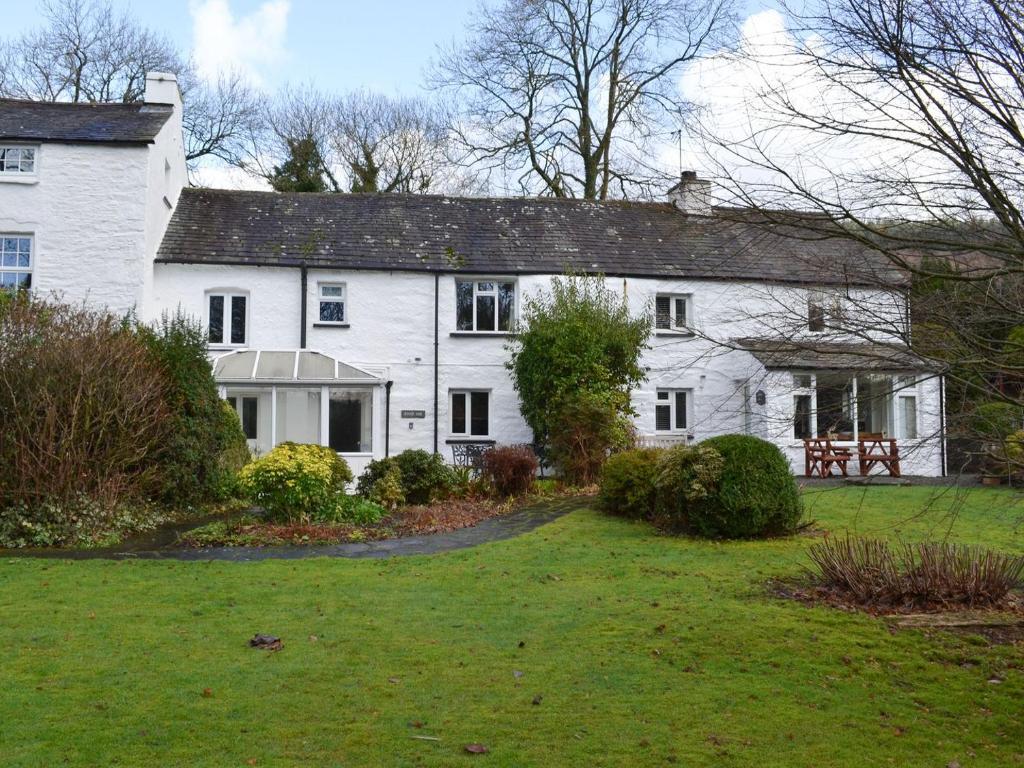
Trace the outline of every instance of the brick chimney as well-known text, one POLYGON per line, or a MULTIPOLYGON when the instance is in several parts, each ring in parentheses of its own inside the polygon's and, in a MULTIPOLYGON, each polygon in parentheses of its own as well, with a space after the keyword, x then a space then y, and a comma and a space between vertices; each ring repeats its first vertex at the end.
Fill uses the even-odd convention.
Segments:
POLYGON ((180 111, 182 103, 181 96, 176 76, 172 73, 156 72, 147 72, 146 79, 144 101, 149 104, 166 104, 174 106, 176 111, 180 111))
POLYGON ((683 213, 702 216, 710 216, 712 206, 711 197, 712 182, 698 178, 695 171, 683 171, 679 182, 669 189, 667 194, 670 202, 683 213))

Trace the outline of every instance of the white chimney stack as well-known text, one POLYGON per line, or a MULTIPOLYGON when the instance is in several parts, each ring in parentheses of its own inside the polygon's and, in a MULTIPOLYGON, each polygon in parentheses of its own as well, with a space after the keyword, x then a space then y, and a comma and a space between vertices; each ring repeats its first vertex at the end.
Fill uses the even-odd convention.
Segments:
POLYGON ((182 104, 181 95, 176 76, 172 73, 150 72, 146 76, 146 81, 144 99, 145 103, 152 104, 165 104, 172 105, 179 110, 182 104))
POLYGON ((668 200, 683 213, 701 216, 710 216, 712 209, 711 193, 712 187, 712 182, 704 179, 699 179, 695 171, 683 171, 679 182, 668 190, 668 200))

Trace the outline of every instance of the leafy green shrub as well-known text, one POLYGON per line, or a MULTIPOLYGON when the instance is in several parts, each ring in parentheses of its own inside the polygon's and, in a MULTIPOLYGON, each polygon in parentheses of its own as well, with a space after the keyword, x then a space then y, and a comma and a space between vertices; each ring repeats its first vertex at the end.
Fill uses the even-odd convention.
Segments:
POLYGON ((564 480, 571 485, 590 486, 599 479, 601 468, 611 452, 627 449, 634 442, 634 428, 628 416, 622 412, 618 404, 623 396, 622 392, 603 392, 581 391, 561 403, 549 422, 550 430, 548 437, 549 453, 564 480))
POLYGON ((484 452, 482 459, 482 474, 493 486, 498 495, 504 497, 518 496, 527 493, 532 487, 539 464, 536 455, 530 446, 496 446, 484 452))
POLYGON ((221 498, 233 489, 236 474, 249 459, 246 441, 239 420, 229 405, 220 399, 207 354, 207 338, 200 323, 179 311, 173 315, 165 314, 153 327, 137 324, 133 327, 163 372, 165 398, 171 413, 170 435, 161 448, 158 497, 176 505, 196 503, 221 498))
POLYGON ((683 530, 690 530, 690 513, 694 505, 709 498, 716 490, 721 479, 725 462, 720 452, 706 442, 695 446, 678 445, 664 451, 658 461, 655 480, 656 494, 656 514, 662 524, 669 528, 683 530))
POLYGON ((603 510, 609 513, 639 519, 650 518, 654 513, 657 490, 658 462, 665 450, 657 448, 639 448, 614 454, 609 458, 602 469, 597 502, 603 510))
POLYGON ((337 514, 337 507, 344 493, 345 485, 352 480, 352 474, 346 462, 332 449, 323 446, 282 443, 262 457, 245 466, 239 474, 239 486, 254 502, 262 506, 273 519, 291 521, 329 520, 337 514))
POLYGON ((407 504, 428 504, 433 500, 447 495, 453 481, 452 473, 440 455, 423 450, 416 449, 403 451, 394 457, 401 475, 401 484, 407 504))
POLYGON ((974 411, 972 421, 972 430, 981 439, 993 442, 1000 442, 1007 436, 1021 429, 1024 424, 1024 408, 1005 402, 989 402, 978 405, 974 411))
POLYGON ((328 522, 348 522, 358 525, 369 525, 377 522, 387 515, 387 510, 381 505, 363 497, 354 495, 345 495, 340 498, 336 508, 336 513, 334 519, 328 522))
POLYGON ((633 316, 623 294, 611 289, 602 276, 570 276, 552 280, 551 290, 523 302, 522 321, 515 327, 507 348, 511 356, 507 365, 519 396, 524 418, 534 432, 535 441, 546 450, 566 481, 583 486, 595 482, 609 452, 627 447, 631 415, 630 390, 646 378, 640 359, 653 325, 649 316, 633 316))
POLYGON ((405 502, 405 496, 401 481, 401 471, 394 456, 370 461, 357 481, 356 490, 357 494, 388 509, 394 509, 405 502))
MULTIPOLYGON (((780 450, 769 442, 747 435, 725 435, 704 440, 697 448, 714 449, 724 461, 720 474, 712 487, 706 487, 708 479, 693 471, 689 487, 694 498, 685 505, 685 525, 694 534, 714 538, 745 538, 787 533, 795 529, 802 512, 798 490, 788 462, 780 450)), ((683 478, 691 478, 691 472, 683 472, 683 478)))

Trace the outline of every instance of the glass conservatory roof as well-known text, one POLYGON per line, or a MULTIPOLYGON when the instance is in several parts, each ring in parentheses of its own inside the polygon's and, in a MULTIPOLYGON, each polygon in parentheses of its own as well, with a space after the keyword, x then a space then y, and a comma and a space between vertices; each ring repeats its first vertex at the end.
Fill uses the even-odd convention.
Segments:
POLYGON ((380 377, 319 352, 306 350, 284 351, 268 351, 238 350, 219 357, 213 362, 214 376, 217 381, 282 383, 293 382, 313 382, 380 383, 380 377))

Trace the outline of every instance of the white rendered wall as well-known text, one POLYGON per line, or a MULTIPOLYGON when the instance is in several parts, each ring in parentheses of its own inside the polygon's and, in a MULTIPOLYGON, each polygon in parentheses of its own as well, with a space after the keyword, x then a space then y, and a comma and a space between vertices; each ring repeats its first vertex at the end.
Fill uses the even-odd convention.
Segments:
MULTIPOLYGON (((644 360, 649 378, 634 394, 638 430, 645 435, 654 435, 655 392, 659 388, 692 390, 692 408, 687 431, 697 440, 719 434, 742 431, 749 422, 754 433, 772 439, 787 452, 796 470, 802 471, 802 445, 792 440, 792 396, 789 377, 772 377, 747 353, 723 347, 719 342, 744 336, 766 337, 764 318, 773 318, 778 302, 806 303, 806 294, 799 288, 769 288, 751 283, 699 280, 608 279, 608 286, 626 296, 634 313, 646 311, 657 293, 692 294, 692 320, 699 333, 691 338, 674 334, 652 335, 644 360), (744 384, 751 398, 759 388, 769 395, 764 407, 749 400, 750 415, 744 414, 744 384)), ((307 286, 307 347, 360 367, 380 368, 384 378, 393 381, 390 429, 391 453, 410 448, 433 449, 434 377, 434 276, 428 273, 309 270, 307 286), (347 327, 318 326, 317 287, 320 282, 346 284, 347 327), (402 410, 425 412, 426 418, 401 418, 402 410)), ((249 346, 260 350, 295 349, 300 345, 301 275, 296 268, 234 267, 158 264, 151 316, 176 307, 205 321, 207 291, 243 291, 249 294, 249 346)), ((449 394, 452 389, 482 389, 491 392, 491 438, 501 443, 529 442, 533 438, 520 413, 518 399, 504 364, 508 358, 503 337, 462 335, 455 332, 455 275, 439 277, 438 382, 438 450, 450 458, 449 394)), ((907 474, 940 474, 937 383, 930 379, 919 386, 920 440, 904 470, 907 474)), ((549 287, 551 276, 522 276, 517 279, 519 301, 549 287)), ((383 455, 383 431, 374 434, 374 454, 383 455)), ((375 427, 383 430, 383 397, 375 413, 375 427)))
POLYGON ((120 146, 47 143, 37 147, 37 175, 31 184, 0 180, 0 232, 33 235, 33 290, 43 295, 54 294, 69 302, 87 302, 123 313, 142 303, 146 267, 151 257, 146 252, 146 180, 148 165, 148 146, 120 146))

